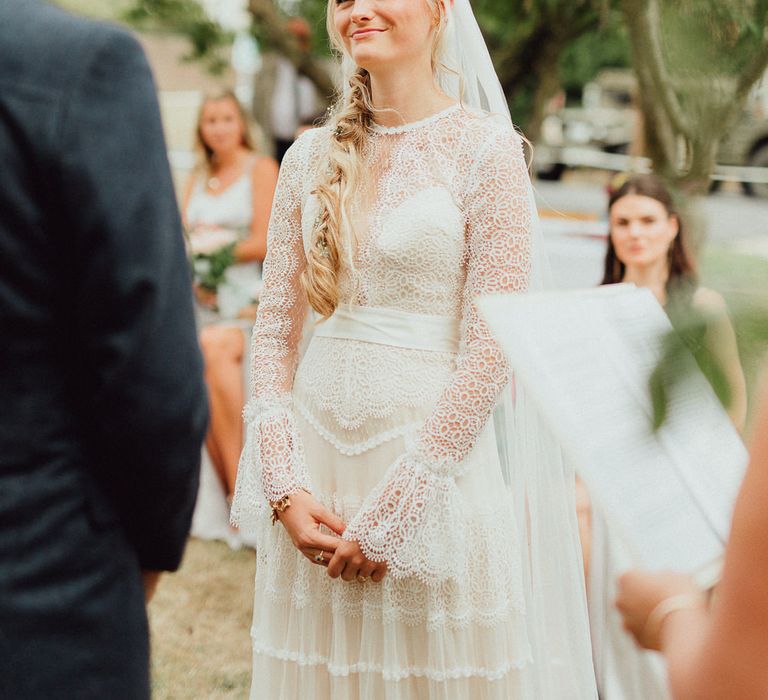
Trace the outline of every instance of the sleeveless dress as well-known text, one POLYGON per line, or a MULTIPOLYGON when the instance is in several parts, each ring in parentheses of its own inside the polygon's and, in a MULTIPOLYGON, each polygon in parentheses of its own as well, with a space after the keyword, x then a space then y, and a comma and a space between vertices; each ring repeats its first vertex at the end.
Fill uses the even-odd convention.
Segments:
MULTIPOLYGON (((242 175, 220 194, 212 194, 206 189, 203 177, 197 177, 187 206, 186 217, 188 227, 192 232, 197 228, 220 228, 236 232, 239 241, 249 236, 253 215, 252 173, 253 161, 249 161, 242 175)), ((234 263, 227 271, 224 284, 219 293, 219 312, 212 312, 208 309, 198 308, 199 318, 203 325, 221 320, 230 321, 237 320, 237 313, 259 292, 261 279, 261 266, 258 262, 234 263)), ((247 328, 250 336, 251 323, 241 323, 243 328, 247 328)))
MULTIPOLYGON (((237 232, 240 241, 249 235, 253 217, 252 161, 247 164, 243 174, 220 194, 215 195, 207 191, 202 176, 196 179, 187 207, 186 215, 187 225, 191 231, 198 227, 215 227, 237 232)), ((242 332, 244 347, 244 357, 249 357, 252 321, 237 318, 237 313, 259 291, 261 284, 261 266, 258 262, 235 263, 227 270, 225 283, 218 293, 219 310, 215 312, 196 303, 196 315, 199 326, 216 325, 236 327, 242 332)), ((243 544, 243 535, 232 530, 229 525, 229 507, 224 489, 210 459, 207 449, 202 447, 200 485, 191 530, 193 536, 206 540, 223 540, 236 550, 243 544)), ((243 380, 245 386, 248 382, 248 361, 243 363, 243 380)))
MULTIPOLYGON (((536 624, 523 593, 530 554, 502 478, 492 410, 509 380, 508 367, 472 303, 478 293, 525 292, 530 264, 528 179, 520 138, 510 126, 456 105, 428 119, 398 128, 373 127, 362 156, 367 177, 352 200, 348 229, 352 241, 340 277, 341 304, 330 319, 316 324, 306 352, 300 358, 301 336, 308 305, 300 281, 318 212, 313 183, 327 164, 328 128, 310 130, 295 143, 283 161, 270 227, 263 289, 253 336, 251 393, 246 409, 246 437, 233 507, 233 519, 254 529, 258 540, 253 627, 253 699, 388 700, 403 698, 570 700, 595 697, 578 543, 572 548, 572 578, 555 576, 545 584, 558 592, 574 589, 578 663, 537 656, 536 624), (334 580, 295 549, 283 526, 271 526, 269 502, 304 487, 348 524, 343 538, 358 541, 368 558, 388 561, 388 574, 381 583, 334 580)), ((572 522, 563 514, 559 539, 577 542, 574 506, 572 522)))

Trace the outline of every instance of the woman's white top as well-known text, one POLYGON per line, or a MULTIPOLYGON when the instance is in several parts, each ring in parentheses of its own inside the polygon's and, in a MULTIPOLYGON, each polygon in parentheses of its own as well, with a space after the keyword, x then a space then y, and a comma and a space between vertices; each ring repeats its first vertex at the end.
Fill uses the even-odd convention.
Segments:
POLYGON ((252 181, 252 162, 249 162, 238 179, 219 193, 213 193, 206 188, 205 178, 197 176, 192 191, 187 207, 186 217, 189 227, 194 228, 201 225, 206 226, 216 226, 238 231, 249 231, 252 223, 253 210, 252 181))
MULTIPOLYGON (((197 176, 187 205, 186 216, 187 225, 190 230, 200 227, 225 229, 236 232, 239 241, 250 236, 253 217, 253 183, 252 178, 253 160, 249 160, 241 176, 234 182, 218 194, 207 190, 204 177, 197 176)), ((227 270, 224 282, 219 288, 217 301, 219 310, 219 318, 228 319, 235 319, 239 311, 258 297, 261 285, 261 266, 258 262, 235 263, 227 270)))

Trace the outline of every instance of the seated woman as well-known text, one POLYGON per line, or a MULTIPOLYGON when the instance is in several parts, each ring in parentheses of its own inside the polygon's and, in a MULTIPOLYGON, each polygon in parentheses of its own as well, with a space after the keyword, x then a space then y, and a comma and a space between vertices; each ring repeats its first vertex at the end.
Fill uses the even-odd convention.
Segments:
POLYGON ((227 92, 203 101, 199 115, 195 142, 202 158, 186 184, 183 200, 184 221, 194 250, 196 241, 212 234, 222 241, 231 241, 231 263, 215 293, 196 284, 201 347, 203 351, 210 405, 210 427, 207 437, 200 495, 193 525, 193 534, 209 539, 225 538, 236 547, 240 541, 228 528, 228 505, 214 493, 220 489, 229 502, 234 490, 241 447, 245 373, 243 358, 247 356, 261 276, 261 265, 266 254, 266 232, 279 168, 274 160, 256 153, 243 109, 233 94, 227 92), (219 481, 211 480, 206 457, 210 459, 219 481))
MULTIPOLYGON (((631 283, 651 290, 697 358, 703 361, 708 353, 723 370, 731 391, 730 417, 739 432, 744 428, 747 407, 745 381, 739 358, 735 334, 722 297, 712 290, 700 286, 693 261, 688 252, 683 222, 670 193, 655 175, 640 175, 628 178, 610 197, 608 209, 610 230, 602 284, 631 283), (694 318, 703 322, 691 324, 694 318)), ((594 661, 602 700, 661 700, 668 696, 665 669, 657 657, 638 650, 622 628, 620 617, 613 607, 617 577, 633 564, 629 551, 601 514, 593 508, 583 484, 579 484, 577 504, 585 561, 594 661)))

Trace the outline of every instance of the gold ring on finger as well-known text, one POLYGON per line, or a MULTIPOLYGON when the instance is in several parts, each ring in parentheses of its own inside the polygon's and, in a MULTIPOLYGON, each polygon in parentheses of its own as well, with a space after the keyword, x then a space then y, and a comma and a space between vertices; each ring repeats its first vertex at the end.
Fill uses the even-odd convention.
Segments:
POLYGON ((314 557, 314 561, 318 563, 323 563, 324 561, 324 556, 322 551, 319 551, 314 557))
POLYGON ((358 575, 355 579, 360 583, 366 583, 370 580, 368 576, 358 575))

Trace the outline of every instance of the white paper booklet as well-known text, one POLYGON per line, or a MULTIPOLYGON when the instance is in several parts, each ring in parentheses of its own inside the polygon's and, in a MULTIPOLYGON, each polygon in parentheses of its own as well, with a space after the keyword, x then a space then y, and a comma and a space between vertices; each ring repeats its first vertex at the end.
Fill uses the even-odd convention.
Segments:
POLYGON ((669 320, 650 291, 629 285, 615 285, 590 290, 479 298, 480 311, 503 348, 511 367, 562 445, 566 457, 572 461, 596 503, 630 546, 637 564, 650 569, 668 568, 693 573, 705 570, 721 557, 729 530, 734 501, 747 463, 747 451, 706 379, 696 369, 671 392, 668 418, 660 430, 653 432, 649 378, 661 356, 661 339, 672 329, 669 320))

